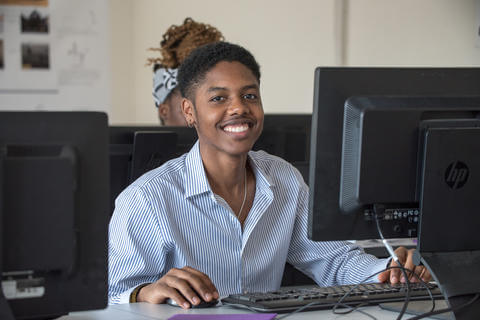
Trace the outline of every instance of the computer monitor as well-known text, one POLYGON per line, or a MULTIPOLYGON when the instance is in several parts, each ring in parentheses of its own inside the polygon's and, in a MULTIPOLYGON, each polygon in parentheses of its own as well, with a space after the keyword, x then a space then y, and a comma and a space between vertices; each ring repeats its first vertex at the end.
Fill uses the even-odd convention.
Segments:
MULTIPOLYGON (((474 212, 478 211, 477 195, 480 186, 480 68, 317 68, 315 75, 315 86, 310 169, 309 237, 314 240, 350 240, 380 238, 376 223, 377 219, 386 238, 418 237, 417 256, 427 265, 452 305, 458 305, 458 297, 479 292, 480 279, 474 270, 480 262, 480 241, 476 234, 480 220, 474 212)), ((471 307, 469 312, 479 312, 478 305, 471 307)))
POLYGON ((303 176, 304 180, 308 183, 309 164, 310 154, 310 141, 312 114, 265 114, 263 130, 261 135, 253 147, 253 150, 263 150, 269 153, 280 157, 289 162, 297 168, 303 176))
POLYGON ((111 183, 111 187, 112 194, 118 195, 122 190, 142 174, 161 165, 168 160, 182 155, 190 150, 193 146, 197 139, 196 129, 186 127, 162 126, 110 126, 109 128, 111 183))
POLYGON ((177 145, 177 134, 169 131, 164 132, 154 131, 150 132, 146 131, 140 131, 134 133, 134 140, 131 165, 131 181, 134 181, 146 172, 156 168, 160 166, 167 161, 175 157, 177 145))
POLYGON ((2 296, 0 303, 0 318, 7 319, 13 315, 16 319, 54 318, 75 311, 104 308, 107 303, 107 236, 109 213, 108 197, 109 193, 108 178, 108 123, 106 114, 97 112, 0 112, 0 211, 1 229, 0 266, 2 277, 2 296))
MULTIPOLYGON (((309 237, 315 241, 334 240, 358 240, 379 238, 374 224, 363 216, 369 208, 368 204, 347 210, 352 214, 345 214, 346 208, 340 206, 341 184, 346 189, 350 186, 347 181, 342 182, 342 165, 344 118, 344 106, 348 98, 357 96, 398 97, 430 97, 471 96, 480 95, 480 68, 355 68, 325 67, 315 69, 314 98, 311 144, 309 185, 310 189, 309 237)), ((374 127, 364 148, 372 147, 375 139, 376 143, 383 143, 387 151, 377 155, 368 163, 369 167, 361 168, 360 173, 371 179, 361 187, 371 187, 360 191, 363 198, 368 191, 374 196, 383 195, 380 201, 393 194, 398 194, 398 204, 402 204, 401 211, 401 219, 385 222, 384 236, 390 238, 416 237, 418 229, 410 218, 418 207, 416 196, 417 146, 418 135, 415 118, 408 125, 412 132, 405 132, 403 120, 399 118, 389 123, 379 124, 374 127)), ((434 111, 420 116, 427 119, 449 116, 443 110, 434 111)), ((460 105, 455 112, 457 117, 471 117, 470 113, 464 114, 460 105)), ((419 116, 407 113, 404 118, 419 116)))
POLYGON ((144 173, 157 167, 169 160, 180 156, 189 151, 196 141, 197 137, 196 130, 192 128, 184 127, 150 126, 109 126, 110 145, 109 149, 110 159, 110 204, 111 212, 113 212, 115 199, 127 186, 144 173))

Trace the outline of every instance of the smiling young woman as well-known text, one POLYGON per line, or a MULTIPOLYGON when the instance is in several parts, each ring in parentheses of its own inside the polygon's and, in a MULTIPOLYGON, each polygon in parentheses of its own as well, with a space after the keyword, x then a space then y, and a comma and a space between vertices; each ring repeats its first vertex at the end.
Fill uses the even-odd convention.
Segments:
POLYGON ((201 84, 197 87, 193 96, 183 99, 182 106, 187 122, 195 126, 198 134, 200 151, 207 176, 213 192, 225 200, 236 214, 243 225, 254 198, 255 180, 252 172, 247 163, 247 155, 260 135, 263 125, 263 111, 258 81, 250 69, 238 62, 232 62, 222 61, 205 74, 204 79, 201 84))
MULTIPOLYGON (((278 290, 281 281, 286 260, 314 279, 321 286, 356 283, 374 273, 385 269, 389 261, 366 254, 355 245, 347 242, 313 242, 307 238, 308 208, 309 190, 299 171, 286 161, 262 151, 250 151, 263 128, 263 111, 260 93, 260 74, 259 67, 253 56, 245 48, 229 43, 220 42, 196 48, 182 64, 178 72, 179 88, 182 95, 182 111, 188 123, 196 128, 199 140, 187 154, 172 160, 140 177, 117 198, 115 211, 110 222, 109 237, 109 303, 144 301, 154 303, 164 303, 168 298, 185 308, 216 299, 220 296, 247 291, 256 292, 278 290)), ((397 255, 407 268, 412 266, 412 253, 400 248, 397 255)), ((385 281, 392 276, 384 271, 380 280, 385 281)))
POLYGON ((263 111, 258 81, 250 70, 239 62, 230 62, 222 61, 205 74, 205 78, 195 91, 195 96, 183 99, 182 106, 187 122, 193 124, 197 129, 202 156, 212 152, 215 157, 227 156, 235 158, 241 156, 245 158, 260 135, 263 127, 263 111))

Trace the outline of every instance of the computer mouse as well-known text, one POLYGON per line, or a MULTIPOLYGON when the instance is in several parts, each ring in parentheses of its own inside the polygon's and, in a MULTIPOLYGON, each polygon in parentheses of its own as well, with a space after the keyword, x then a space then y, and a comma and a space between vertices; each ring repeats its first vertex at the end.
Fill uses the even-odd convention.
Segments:
MULTIPOLYGON (((190 303, 192 309, 193 308, 205 308, 217 306, 218 300, 213 300, 209 302, 207 302, 202 299, 201 298, 201 302, 197 305, 194 305, 190 303)), ((176 303, 178 302, 171 298, 168 298, 167 300, 166 298, 166 303, 169 305, 177 307, 182 307, 176 303)))

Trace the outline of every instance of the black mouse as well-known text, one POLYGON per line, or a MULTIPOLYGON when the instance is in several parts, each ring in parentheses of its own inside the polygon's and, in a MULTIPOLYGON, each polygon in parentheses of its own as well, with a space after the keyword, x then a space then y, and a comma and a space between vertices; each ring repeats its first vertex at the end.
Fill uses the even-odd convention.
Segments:
MULTIPOLYGON (((207 302, 202 299, 199 300, 201 301, 198 305, 194 305, 189 302, 191 308, 206 308, 216 306, 218 302, 218 300, 215 300, 215 299, 209 302, 207 302)), ((169 305, 177 307, 182 307, 176 303, 178 302, 171 298, 168 298, 167 300, 166 298, 166 303, 169 305)))

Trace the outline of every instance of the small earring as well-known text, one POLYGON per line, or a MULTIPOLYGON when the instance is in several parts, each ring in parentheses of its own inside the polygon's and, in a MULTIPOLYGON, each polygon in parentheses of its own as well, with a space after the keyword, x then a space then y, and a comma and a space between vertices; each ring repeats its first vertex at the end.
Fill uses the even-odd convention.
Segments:
POLYGON ((189 128, 193 128, 194 126, 193 122, 189 121, 187 125, 189 128))

